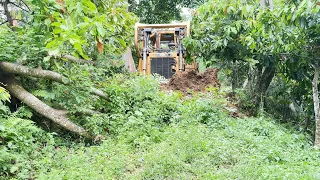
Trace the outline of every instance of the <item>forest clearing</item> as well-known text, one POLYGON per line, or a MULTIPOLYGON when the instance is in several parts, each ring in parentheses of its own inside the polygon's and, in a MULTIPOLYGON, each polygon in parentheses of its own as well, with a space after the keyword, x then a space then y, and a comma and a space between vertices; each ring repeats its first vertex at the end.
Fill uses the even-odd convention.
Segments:
POLYGON ((0 179, 84 179, 246 179, 320 179, 320 119, 319 108, 320 2, 316 0, 239 0, 229 1, 207 0, 5 0, 0 0, 0 179))

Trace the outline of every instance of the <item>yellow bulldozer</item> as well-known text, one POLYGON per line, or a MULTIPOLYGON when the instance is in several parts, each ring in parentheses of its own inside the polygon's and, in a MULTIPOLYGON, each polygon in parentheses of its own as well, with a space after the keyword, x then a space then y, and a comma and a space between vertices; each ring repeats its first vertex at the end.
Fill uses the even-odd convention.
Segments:
POLYGON ((185 58, 186 56, 186 50, 183 45, 182 40, 190 34, 190 23, 168 24, 141 24, 137 23, 135 27, 135 45, 137 54, 139 58, 138 71, 146 75, 154 74, 158 74, 168 79, 172 77, 174 74, 183 72, 184 71, 197 70, 198 68, 196 63, 186 64, 185 58))

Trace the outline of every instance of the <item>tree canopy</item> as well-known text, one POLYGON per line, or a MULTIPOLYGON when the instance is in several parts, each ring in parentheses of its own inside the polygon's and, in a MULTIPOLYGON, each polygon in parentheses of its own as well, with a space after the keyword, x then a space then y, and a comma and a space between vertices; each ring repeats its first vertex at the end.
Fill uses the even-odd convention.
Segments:
POLYGON ((174 20, 181 20, 181 8, 192 7, 196 7, 203 3, 205 1, 203 0, 199 1, 193 0, 143 0, 139 1, 133 0, 129 0, 129 11, 134 12, 139 18, 141 23, 154 24, 169 23, 174 20))
MULTIPOLYGON (((284 81, 295 87, 288 91, 291 98, 301 106, 305 108, 304 111, 317 107, 317 88, 315 85, 318 84, 317 76, 319 56, 318 42, 319 32, 319 11, 320 7, 316 1, 307 0, 303 1, 292 1, 285 3, 277 2, 273 9, 267 8, 260 8, 260 4, 254 1, 245 1, 225 2, 212 0, 202 6, 196 11, 192 22, 193 32, 192 37, 186 41, 187 46, 192 49, 193 55, 204 61, 209 66, 213 65, 223 68, 230 77, 234 88, 246 87, 253 102, 247 108, 251 110, 255 108, 260 108, 261 103, 264 104, 268 88, 275 78, 279 77, 284 81), (312 91, 312 84, 314 84, 314 104, 310 95, 310 91, 312 91)), ((292 102, 292 100, 288 100, 284 103, 292 102)), ((312 117, 312 112, 307 116, 312 117)))

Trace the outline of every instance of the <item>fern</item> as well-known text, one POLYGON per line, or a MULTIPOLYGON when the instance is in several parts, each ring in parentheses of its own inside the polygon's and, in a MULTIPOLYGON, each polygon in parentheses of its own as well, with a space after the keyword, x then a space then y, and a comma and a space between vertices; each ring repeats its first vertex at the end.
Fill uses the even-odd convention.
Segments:
POLYGON ((8 113, 9 112, 9 108, 3 103, 8 102, 10 102, 10 94, 2 87, 0 87, 0 115, 3 115, 8 113))
POLYGON ((0 87, 0 103, 2 104, 7 101, 9 102, 10 100, 10 94, 2 87, 0 87))

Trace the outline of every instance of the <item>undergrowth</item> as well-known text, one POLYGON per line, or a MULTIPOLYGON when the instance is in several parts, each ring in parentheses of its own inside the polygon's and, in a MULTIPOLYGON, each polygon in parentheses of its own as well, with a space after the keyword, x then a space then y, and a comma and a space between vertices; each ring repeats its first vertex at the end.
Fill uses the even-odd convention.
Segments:
MULTIPOLYGON (((153 179, 320 179, 320 151, 313 148, 308 136, 285 128, 268 118, 235 118, 231 117, 225 107, 227 103, 221 92, 213 89, 208 94, 197 94, 187 97, 177 92, 162 92, 159 88, 157 80, 151 77, 134 76, 129 78, 123 75, 118 75, 109 80, 104 90, 110 97, 110 102, 105 105, 106 113, 79 120, 94 133, 104 134, 107 138, 100 144, 90 145, 79 143, 73 146, 55 145, 52 139, 48 144, 34 139, 40 137, 36 129, 34 134, 26 137, 34 143, 29 151, 21 145, 17 146, 21 153, 25 153, 25 166, 21 166, 10 174, 3 174, 2 178, 8 178, 26 179, 26 172, 30 172, 29 177, 39 179, 153 179), (30 150, 38 153, 36 157, 28 154, 30 150), (46 150, 38 149, 45 144, 46 150)), ((8 148, 8 144, 1 144, 1 147, 8 148)), ((18 132, 18 137, 26 132, 18 132)), ((10 157, 2 153, 0 156, 10 157)))

